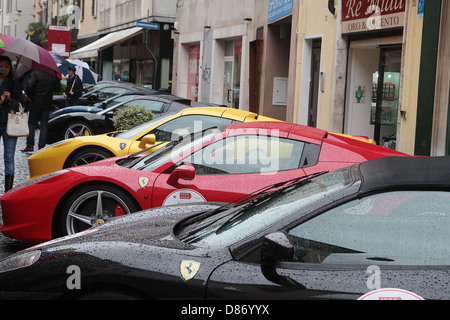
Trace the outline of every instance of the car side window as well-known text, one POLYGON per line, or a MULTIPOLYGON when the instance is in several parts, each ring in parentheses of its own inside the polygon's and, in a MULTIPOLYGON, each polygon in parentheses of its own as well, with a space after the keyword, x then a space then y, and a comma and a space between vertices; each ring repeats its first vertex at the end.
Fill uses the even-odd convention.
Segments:
POLYGON ((196 174, 237 174, 254 173, 271 174, 278 171, 298 169, 304 145, 304 143, 300 141, 260 135, 241 135, 229 137, 211 144, 204 148, 194 153, 182 161, 182 164, 190 163, 196 168, 196 174))
POLYGON ((176 118, 161 125, 157 128, 151 131, 151 133, 155 134, 157 141, 171 141, 179 137, 184 135, 202 131, 213 128, 220 128, 229 125, 233 121, 230 119, 210 116, 188 115, 176 118))
POLYGON ((288 232, 295 249, 294 259, 299 262, 330 264, 419 265, 450 265, 450 254, 448 248, 450 241, 450 192, 414 191, 404 191, 402 192, 389 192, 365 197, 334 208, 292 229, 288 232))
POLYGON ((124 88, 112 87, 107 87, 99 90, 98 93, 97 92, 99 98, 105 98, 105 99, 113 97, 130 91, 130 90, 124 88))
POLYGON ((152 111, 154 114, 158 114, 161 113, 162 105, 163 107, 164 103, 157 101, 153 101, 146 99, 142 100, 134 100, 127 103, 126 106, 133 106, 144 107, 148 110, 152 111))

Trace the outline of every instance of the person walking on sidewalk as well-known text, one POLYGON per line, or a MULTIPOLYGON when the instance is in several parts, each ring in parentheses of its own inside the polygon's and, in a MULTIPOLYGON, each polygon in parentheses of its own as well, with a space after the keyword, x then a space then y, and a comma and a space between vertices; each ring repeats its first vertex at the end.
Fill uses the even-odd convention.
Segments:
POLYGON ((34 150, 35 138, 35 129, 39 120, 40 124, 40 132, 38 142, 38 148, 41 149, 47 144, 48 128, 48 124, 53 98, 53 93, 61 90, 60 81, 56 74, 52 75, 46 72, 38 70, 33 70, 30 74, 26 82, 26 86, 25 90, 26 96, 30 103, 29 118, 28 124, 30 133, 26 140, 26 147, 20 151, 25 152, 31 152, 34 150))
POLYGON ((75 72, 75 67, 72 66, 68 68, 68 75, 69 75, 67 83, 67 87, 63 94, 66 99, 65 105, 66 107, 79 105, 79 98, 81 97, 83 90, 83 85, 82 81, 79 77, 75 72))
POLYGON ((12 76, 12 64, 10 59, 6 56, 0 56, 0 136, 3 140, 4 152, 4 162, 5 170, 4 168, 5 180, 5 192, 9 191, 13 186, 15 166, 15 162, 14 159, 17 141, 17 137, 12 137, 8 136, 6 131, 8 118, 8 113, 12 111, 17 113, 19 110, 19 103, 25 103, 25 100, 20 83, 14 80, 12 76))

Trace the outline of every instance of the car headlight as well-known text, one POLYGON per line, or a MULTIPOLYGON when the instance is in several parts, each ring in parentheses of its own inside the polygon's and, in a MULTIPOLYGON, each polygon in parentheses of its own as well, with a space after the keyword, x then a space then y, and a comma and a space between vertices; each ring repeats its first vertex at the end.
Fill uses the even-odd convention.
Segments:
POLYGON ((0 261, 0 272, 5 272, 19 269, 27 267, 32 265, 39 260, 41 254, 40 250, 29 251, 29 252, 25 251, 8 257, 0 261))
POLYGON ((12 193, 17 191, 32 184, 40 182, 47 179, 52 178, 59 175, 69 172, 70 171, 66 169, 62 169, 64 170, 61 170, 44 175, 20 184, 8 192, 12 193))

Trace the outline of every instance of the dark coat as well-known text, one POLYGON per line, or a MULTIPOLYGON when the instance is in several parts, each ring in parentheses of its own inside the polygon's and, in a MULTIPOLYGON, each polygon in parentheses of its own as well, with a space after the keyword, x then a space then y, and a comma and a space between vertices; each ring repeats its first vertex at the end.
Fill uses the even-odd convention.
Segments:
POLYGON ((53 99, 53 93, 61 91, 61 86, 60 81, 57 77, 50 74, 46 72, 38 70, 33 70, 30 74, 26 82, 26 87, 25 91, 27 96, 31 101, 32 104, 38 106, 42 109, 50 109, 53 99))
POLYGON ((67 87, 65 91, 66 97, 71 98, 78 98, 82 96, 83 90, 83 85, 82 81, 77 74, 72 78, 68 77, 67 83, 67 87), (71 89, 72 89, 74 94, 72 95, 69 94, 71 89))
POLYGON ((24 105, 25 103, 25 98, 22 92, 22 88, 19 82, 10 78, 6 78, 5 81, 0 84, 0 97, 5 90, 11 93, 11 100, 0 105, 0 123, 4 125, 6 124, 10 110, 19 111, 19 102, 24 105))

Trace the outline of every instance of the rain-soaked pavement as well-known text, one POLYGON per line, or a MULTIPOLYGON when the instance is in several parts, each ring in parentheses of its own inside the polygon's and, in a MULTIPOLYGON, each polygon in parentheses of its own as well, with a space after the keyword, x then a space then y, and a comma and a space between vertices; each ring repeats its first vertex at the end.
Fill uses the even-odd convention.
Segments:
MULTIPOLYGON (((14 186, 27 181, 29 176, 28 163, 27 159, 33 153, 22 153, 20 150, 26 146, 26 138, 18 138, 15 156, 15 173, 14 186)), ((7 238, 0 233, 0 259, 1 259, 10 255, 13 253, 31 246, 30 244, 15 240, 7 238)), ((4 194, 4 179, 3 140, 1 140, 0 145, 0 196, 4 194)), ((0 220, 2 220, 2 213, 0 207, 0 220)), ((39 131, 36 131, 36 140, 39 135, 39 131)))

